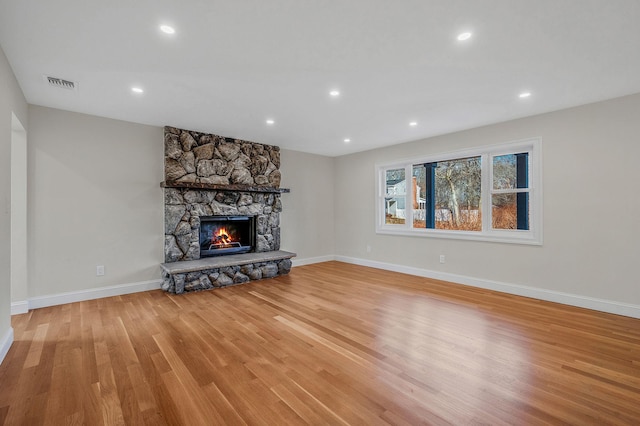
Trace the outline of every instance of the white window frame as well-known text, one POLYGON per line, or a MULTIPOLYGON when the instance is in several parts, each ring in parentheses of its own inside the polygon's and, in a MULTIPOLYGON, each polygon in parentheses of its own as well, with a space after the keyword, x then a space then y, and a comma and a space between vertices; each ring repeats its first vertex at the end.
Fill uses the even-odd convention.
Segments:
POLYGON ((542 182, 542 142, 539 137, 524 140, 418 157, 390 162, 376 163, 375 167, 376 171, 376 233, 381 234, 414 236, 521 244, 542 245, 542 215, 543 211, 542 182), (406 183, 405 200, 405 224, 386 224, 385 219, 386 171, 405 168, 405 179, 411 179, 413 165, 481 156, 482 231, 465 231, 418 228, 413 228, 413 221, 412 196, 409 182, 406 183), (492 229, 492 194, 529 192, 529 230, 492 229), (493 190, 493 158, 497 156, 528 152, 528 188, 501 190, 493 190))

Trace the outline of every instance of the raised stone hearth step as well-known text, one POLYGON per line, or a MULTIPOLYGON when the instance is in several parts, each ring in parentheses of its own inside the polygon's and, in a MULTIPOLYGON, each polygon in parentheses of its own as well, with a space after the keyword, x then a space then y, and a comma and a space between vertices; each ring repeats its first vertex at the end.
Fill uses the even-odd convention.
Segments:
POLYGON ((267 252, 240 254, 206 258, 197 260, 166 263, 160 264, 163 271, 163 282, 162 289, 168 292, 178 294, 189 292, 223 287, 234 284, 239 284, 254 280, 273 277, 289 273, 291 266, 291 258, 296 256, 295 253, 280 250, 267 252))

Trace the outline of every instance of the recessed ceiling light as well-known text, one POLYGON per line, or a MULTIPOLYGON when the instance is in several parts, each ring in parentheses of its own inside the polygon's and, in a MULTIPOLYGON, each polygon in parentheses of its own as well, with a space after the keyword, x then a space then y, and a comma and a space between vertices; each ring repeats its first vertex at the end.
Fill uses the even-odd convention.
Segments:
POLYGON ((344 142, 347 143, 351 142, 351 139, 350 138, 346 138, 345 137, 344 142))
POLYGON ((267 125, 272 125, 276 122, 272 119, 267 119, 266 122, 267 125))
POLYGON ((524 92, 519 94, 519 98, 527 98, 531 96, 531 93, 529 92, 524 92))
POLYGON ((339 96, 340 94, 341 93, 337 90, 333 90, 329 92, 330 96, 335 97, 339 96))
POLYGON ((161 25, 160 28, 161 31, 167 34, 173 34, 175 33, 175 29, 173 27, 166 25, 161 25))
POLYGON ((140 94, 144 92, 144 90, 142 88, 138 87, 132 87, 131 90, 132 92, 140 94))
POLYGON ((408 124, 413 127, 417 126, 418 123, 415 121, 413 121, 408 124))
POLYGON ((460 33, 457 37, 457 40, 462 41, 468 40, 472 35, 472 33, 468 32, 462 32, 464 33, 460 33))

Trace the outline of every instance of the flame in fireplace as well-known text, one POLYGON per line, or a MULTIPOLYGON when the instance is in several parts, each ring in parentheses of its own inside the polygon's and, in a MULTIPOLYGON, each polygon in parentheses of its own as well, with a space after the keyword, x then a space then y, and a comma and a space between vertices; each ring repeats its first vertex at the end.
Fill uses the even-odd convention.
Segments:
POLYGON ((211 244, 217 246, 218 248, 222 248, 230 246, 234 239, 229 235, 231 234, 224 226, 215 231, 212 232, 211 240, 211 244))

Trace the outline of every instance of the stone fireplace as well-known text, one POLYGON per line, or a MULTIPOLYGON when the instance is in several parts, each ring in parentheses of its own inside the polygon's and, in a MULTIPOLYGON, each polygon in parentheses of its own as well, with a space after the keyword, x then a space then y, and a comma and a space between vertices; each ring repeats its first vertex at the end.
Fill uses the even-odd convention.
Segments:
POLYGON ((163 290, 177 293, 216 287, 288 273, 294 253, 280 252, 280 230, 281 194, 289 191, 280 187, 280 152, 278 147, 169 127, 165 127, 165 180, 162 184, 165 194, 165 257, 163 290), (224 228, 225 224, 234 229, 224 228))
POLYGON ((254 224, 254 252, 263 252, 279 250, 280 246, 280 214, 281 208, 280 194, 226 190, 213 190, 182 188, 165 188, 165 262, 187 261, 200 259, 200 239, 201 217, 214 217, 247 216, 253 218, 254 224))

